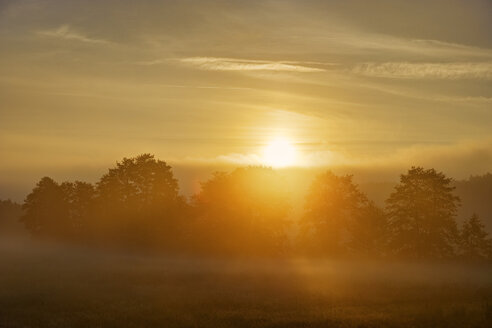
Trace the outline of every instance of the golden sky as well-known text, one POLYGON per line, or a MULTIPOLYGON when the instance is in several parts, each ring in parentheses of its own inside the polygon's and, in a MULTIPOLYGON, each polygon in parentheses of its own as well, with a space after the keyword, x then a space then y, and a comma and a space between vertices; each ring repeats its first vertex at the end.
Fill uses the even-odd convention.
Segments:
POLYGON ((480 1, 305 1, 16 1, 0 0, 0 187, 11 186, 22 181, 31 183, 42 175, 64 171, 64 178, 84 178, 86 170, 106 168, 122 157, 149 152, 177 167, 261 164, 262 150, 274 138, 286 138, 297 150, 297 166, 389 166, 432 165, 463 176, 492 170, 492 1, 480 1))

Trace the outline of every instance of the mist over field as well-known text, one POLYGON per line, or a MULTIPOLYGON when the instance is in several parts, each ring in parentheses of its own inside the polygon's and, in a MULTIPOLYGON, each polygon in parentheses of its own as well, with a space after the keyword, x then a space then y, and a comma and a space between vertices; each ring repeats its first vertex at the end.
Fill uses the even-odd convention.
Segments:
POLYGON ((85 327, 90 326, 121 327, 164 326, 171 327, 338 327, 376 326, 381 327, 487 327, 492 319, 492 266, 404 262, 355 261, 343 261, 316 259, 265 259, 261 260, 187 257, 168 255, 153 255, 130 252, 105 251, 26 241, 18 244, 1 242, 0 253, 4 269, 0 279, 2 285, 0 319, 3 327, 85 327))
POLYGON ((488 0, 343 0, 140 0, 0 0, 0 328, 118 327, 492 327, 492 2, 488 0))
POLYGON ((147 153, 136 157, 123 159, 93 186, 82 181, 58 183, 46 177, 40 180, 21 206, 11 200, 0 203, 0 255, 3 265, 0 321, 4 327, 80 327, 93 326, 116 327, 166 326, 173 327, 362 327, 436 327, 489 326, 492 318, 492 249, 489 234, 478 216, 467 217, 467 211, 475 206, 486 214, 491 212, 481 201, 491 189, 490 174, 456 182, 433 170, 413 168, 403 175, 398 185, 362 183, 360 191, 350 175, 338 176, 329 171, 319 173, 275 170, 264 167, 240 168, 228 173, 217 173, 201 184, 200 191, 188 199, 181 197, 170 167, 147 153), (411 207, 435 226, 427 226, 420 238, 433 237, 428 243, 400 237, 399 212, 392 212, 392 204, 411 207), (329 229, 308 223, 322 215, 329 229), (454 238, 444 239, 434 234, 437 227, 441 233, 453 233, 458 226, 454 238), (433 211, 440 211, 454 221, 438 221, 433 211), (464 209, 458 210, 456 193, 465 199, 464 209), (410 198, 408 203, 391 203, 399 197, 410 198), (364 192, 373 195, 379 205, 368 200, 364 192), (306 226, 314 230, 307 235, 306 226))

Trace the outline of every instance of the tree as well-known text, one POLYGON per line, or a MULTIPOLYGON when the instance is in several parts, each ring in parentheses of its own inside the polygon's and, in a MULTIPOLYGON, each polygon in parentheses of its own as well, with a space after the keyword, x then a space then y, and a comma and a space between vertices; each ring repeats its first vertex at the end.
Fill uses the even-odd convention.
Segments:
POLYGON ((27 229, 33 234, 59 238, 73 238, 76 236, 81 236, 85 231, 87 221, 94 197, 94 187, 88 183, 77 181, 75 183, 65 182, 59 184, 49 177, 43 177, 33 190, 27 197, 23 205, 25 213, 21 218, 27 229))
POLYGON ((388 223, 387 216, 383 209, 379 207, 370 200, 367 205, 362 207, 355 217, 355 219, 349 222, 348 230, 350 237, 350 239, 347 245, 352 253, 362 256, 380 257, 387 255, 387 242, 389 234, 388 223))
POLYGON ((69 226, 67 219, 69 216, 69 205, 66 199, 63 188, 51 178, 47 177, 43 177, 37 184, 33 190, 26 198, 23 205, 25 213, 21 218, 21 222, 23 222, 28 231, 35 235, 50 236, 60 236, 65 234, 69 226))
POLYGON ((77 236, 80 237, 87 233, 88 224, 91 219, 93 207, 95 199, 95 189, 93 185, 86 182, 77 181, 73 182, 63 182, 60 186, 64 193, 65 201, 68 205, 68 220, 70 223, 70 231, 73 237, 77 236))
POLYGON ((0 200, 0 235, 5 234, 17 234, 23 232, 22 226, 19 222, 19 219, 22 215, 22 206, 19 204, 8 199, 9 200, 0 200))
POLYGON ((460 233, 460 255, 464 258, 470 260, 480 260, 492 258, 492 240, 488 237, 488 233, 485 231, 485 227, 477 214, 473 214, 470 218, 464 221, 460 233))
POLYGON ((125 158, 100 179, 96 188, 98 220, 96 230, 105 234, 103 238, 113 235, 127 242, 139 244, 159 241, 159 243, 164 243, 176 238, 179 227, 179 219, 186 204, 184 200, 179 194, 177 181, 174 177, 171 167, 164 161, 156 160, 152 154, 143 154, 133 158, 125 158))
POLYGON ((444 258, 454 256, 457 239, 457 227, 455 219, 459 202, 459 198, 453 194, 452 179, 445 176, 442 172, 438 172, 433 169, 425 169, 421 167, 412 167, 407 174, 401 175, 400 182, 386 202, 391 232, 390 246, 396 255, 418 258, 444 258))
POLYGON ((305 213, 301 223, 302 227, 301 243, 314 250, 325 254, 336 255, 347 252, 349 244, 357 249, 368 241, 362 241, 363 226, 370 226, 368 213, 376 220, 380 219, 375 207, 352 181, 352 175, 337 176, 330 170, 316 177, 311 185, 306 198, 305 213))
POLYGON ((165 162, 160 160, 156 160, 152 154, 143 154, 133 158, 125 158, 120 162, 117 163, 116 168, 109 169, 108 173, 103 176, 97 184, 97 191, 99 197, 113 204, 126 204, 130 207, 144 208, 148 205, 154 205, 158 203, 164 206, 167 204, 175 202, 179 197, 178 192, 178 182, 174 177, 170 166, 165 162))
POLYGON ((480 220, 485 224, 485 229, 490 233, 492 233, 492 173, 487 173, 482 175, 472 176, 465 180, 458 181, 455 183, 456 187, 456 193, 460 198, 462 202, 462 205, 459 210, 458 215, 460 217, 465 217, 469 215, 469 213, 475 213, 480 216, 480 220))
POLYGON ((287 242, 286 228, 288 224, 287 216, 290 208, 288 201, 289 197, 286 184, 281 175, 271 168, 259 167, 239 168, 230 173, 217 173, 210 179, 201 185, 201 191, 194 198, 194 205, 196 216, 193 228, 193 241, 199 250, 227 253, 241 253, 255 255, 280 253, 285 249, 287 242))

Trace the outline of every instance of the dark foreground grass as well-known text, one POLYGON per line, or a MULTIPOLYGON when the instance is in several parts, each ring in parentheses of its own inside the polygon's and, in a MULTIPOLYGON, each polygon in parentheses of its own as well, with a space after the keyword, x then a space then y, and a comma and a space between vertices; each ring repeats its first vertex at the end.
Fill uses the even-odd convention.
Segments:
POLYGON ((0 327, 425 327, 492 327, 492 271, 489 267, 417 264, 346 263, 315 260, 235 261, 113 254, 33 245, 23 247, 3 246, 0 250, 0 327))

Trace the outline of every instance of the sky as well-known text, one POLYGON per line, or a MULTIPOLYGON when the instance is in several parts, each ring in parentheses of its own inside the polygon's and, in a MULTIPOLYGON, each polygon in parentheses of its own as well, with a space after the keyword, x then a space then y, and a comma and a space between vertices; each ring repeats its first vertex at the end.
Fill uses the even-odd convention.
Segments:
POLYGON ((0 0, 0 198, 23 194, 44 174, 60 179, 94 179, 120 159, 148 152, 170 163, 183 177, 226 167, 262 164, 262 151, 275 138, 287 139, 297 151, 296 167, 371 169, 386 169, 398 172, 412 165, 432 166, 459 178, 492 170, 492 0, 405 1, 396 0, 358 1, 74 1, 0 0))

